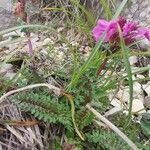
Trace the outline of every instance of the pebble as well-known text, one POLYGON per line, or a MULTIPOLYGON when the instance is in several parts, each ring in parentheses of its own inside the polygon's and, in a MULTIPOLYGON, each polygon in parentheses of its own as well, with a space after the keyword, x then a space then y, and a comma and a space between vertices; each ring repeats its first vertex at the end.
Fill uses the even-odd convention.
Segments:
POLYGON ((143 104, 141 100, 137 99, 134 99, 132 105, 132 112, 135 113, 139 114, 143 113, 147 112, 146 111, 143 104))
POLYGON ((5 78, 9 79, 10 80, 11 80, 15 77, 16 73, 10 72, 9 72, 5 74, 5 78))
POLYGON ((147 84, 142 85, 142 86, 144 90, 147 94, 149 97, 150 95, 150 84, 149 83, 147 84))
POLYGON ((116 98, 115 98, 111 101, 111 105, 115 107, 120 106, 121 106, 121 102, 116 98))
POLYGON ((138 8, 138 4, 133 4, 135 5, 132 5, 131 9, 131 13, 135 13, 136 12, 138 8))
POLYGON ((129 90, 127 89, 120 89, 117 94, 116 97, 122 102, 128 102, 130 98, 129 94, 129 90))
POLYGON ((129 59, 130 65, 135 65, 133 64, 137 63, 138 59, 137 60, 137 56, 133 56, 129 57, 129 59))
POLYGON ((13 65, 11 64, 5 64, 1 66, 0 69, 0 74, 1 74, 5 73, 10 72, 8 73, 13 72, 13 65))
POLYGON ((50 38, 46 38, 43 42, 43 46, 45 46, 49 44, 54 44, 54 43, 50 38))
POLYGON ((119 106, 115 107, 111 109, 105 113, 105 116, 108 116, 113 115, 121 111, 123 109, 119 106))
POLYGON ((140 18, 141 16, 141 18, 146 16, 146 12, 144 11, 142 11, 139 16, 140 18))
POLYGON ((136 81, 133 85, 133 90, 135 93, 136 94, 142 94, 143 91, 141 87, 141 84, 137 82, 136 81))
POLYGON ((137 74, 136 79, 144 79, 145 77, 143 75, 137 74))
POLYGON ((144 105, 145 107, 150 108, 150 96, 146 96, 144 100, 144 105))

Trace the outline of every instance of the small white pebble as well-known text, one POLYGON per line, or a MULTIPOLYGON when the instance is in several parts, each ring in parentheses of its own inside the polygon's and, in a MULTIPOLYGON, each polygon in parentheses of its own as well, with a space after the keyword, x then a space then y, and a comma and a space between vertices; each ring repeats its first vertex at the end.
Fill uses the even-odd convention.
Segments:
POLYGON ((127 116, 128 116, 129 112, 126 110, 124 110, 123 113, 124 114, 127 116))
POLYGON ((57 30, 58 33, 62 31, 63 31, 64 27, 59 27, 57 30))
POLYGON ((146 95, 150 96, 150 83, 148 83, 143 85, 142 84, 143 90, 148 94, 146 95))
POLYGON ((137 99, 134 99, 132 105, 132 112, 135 113, 139 114, 143 113, 147 112, 146 111, 143 104, 141 100, 137 99))
POLYGON ((43 55, 48 55, 48 53, 44 48, 43 51, 42 49, 40 53, 45 54, 43 55))
POLYGON ((73 46, 78 46, 80 44, 78 43, 74 41, 73 40, 70 44, 73 46))
POLYGON ((147 106, 145 107, 150 108, 150 96, 146 96, 144 100, 144 106, 147 106))
POLYGON ((50 38, 46 38, 43 42, 43 46, 50 44, 54 44, 54 43, 50 38))
POLYGON ((133 85, 133 91, 137 94, 139 94, 143 92, 142 87, 141 89, 141 84, 137 82, 136 81, 133 85))
POLYGON ((134 6, 133 4, 130 10, 131 10, 131 13, 135 13, 138 8, 138 4, 134 4, 134 6))
POLYGON ((109 110, 105 113, 105 116, 108 116, 113 115, 121 111, 123 109, 119 106, 115 107, 109 110))
POLYGON ((129 59, 130 65, 135 65, 133 64, 137 63, 138 59, 137 60, 137 56, 133 56, 129 57, 129 59))
POLYGON ((136 77, 136 79, 143 79, 146 78, 142 75, 138 74, 136 77))
POLYGON ((57 58, 60 62, 61 61, 64 59, 64 53, 60 51, 57 56, 57 58))
POLYGON ((146 16, 146 12, 144 11, 142 11, 139 16, 140 17, 145 17, 146 16))
POLYGON ((116 97, 122 102, 128 102, 130 98, 128 89, 122 89, 124 90, 120 89, 117 94, 116 97))
POLYGON ((149 1, 147 0, 143 0, 142 2, 142 6, 143 8, 149 5, 149 1))
POLYGON ((111 105, 115 107, 120 106, 121 108, 121 102, 116 98, 115 98, 111 101, 111 105))

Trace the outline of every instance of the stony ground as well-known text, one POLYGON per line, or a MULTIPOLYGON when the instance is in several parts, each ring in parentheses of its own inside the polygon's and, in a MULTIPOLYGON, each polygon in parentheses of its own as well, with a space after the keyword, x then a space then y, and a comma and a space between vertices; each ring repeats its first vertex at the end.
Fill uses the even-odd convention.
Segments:
MULTIPOLYGON (((34 51, 34 55, 32 59, 34 63, 34 68, 32 68, 32 63, 28 64, 35 72, 41 76, 48 74, 47 71, 51 72, 51 70, 57 71, 66 63, 71 63, 71 59, 69 55, 69 48, 64 41, 62 43, 59 33, 66 33, 66 36, 73 47, 78 48, 78 53, 82 55, 85 60, 90 55, 91 46, 84 42, 86 38, 80 35, 80 33, 74 36, 72 30, 66 31, 65 26, 64 28, 63 23, 57 30, 58 33, 50 33, 46 31, 44 32, 40 32, 40 36, 36 33, 32 33, 31 36, 34 51), (52 48, 51 54, 49 54, 49 49, 52 48)), ((45 144, 47 144, 47 139, 54 133, 48 132, 49 128, 53 128, 53 126, 48 125, 44 123, 41 125, 29 126, 12 126, 6 125, 4 131, 7 130, 3 135, 0 135, 0 149, 7 149, 12 150, 17 148, 18 150, 21 149, 43 149, 45 144), (42 125, 42 134, 41 131, 41 127, 42 125), (43 128, 45 125, 47 128, 43 128)), ((12 60, 15 61, 19 58, 23 58, 24 56, 28 56, 27 49, 26 40, 26 36, 21 33, 19 29, 15 32, 13 32, 4 35, 3 39, 0 43, 0 61, 3 62, 13 58, 12 60), (21 37, 21 40, 11 43, 12 37, 21 37)), ((132 112, 139 116, 135 119, 140 119, 142 113, 148 112, 150 108, 150 81, 143 81, 145 78, 150 79, 150 71, 147 71, 143 73, 138 73, 133 76, 133 79, 138 81, 134 83, 134 98, 132 112)), ((109 110, 105 112, 105 116, 109 117, 114 115, 118 113, 124 108, 124 114, 129 113, 125 110, 128 106, 129 92, 129 86, 125 85, 121 85, 118 89, 111 90, 108 96, 112 106, 109 110)), ((128 18, 140 22, 145 25, 149 25, 150 21, 149 17, 150 9, 150 5, 147 0, 143 1, 139 0, 137 5, 135 0, 132 0, 128 5, 125 14, 127 14, 128 18)), ((0 117, 3 119, 22 120, 31 119, 35 119, 30 115, 26 115, 18 108, 14 104, 7 101, 0 109, 0 117)), ((6 5, 0 1, 0 4, 3 8, 0 7, 0 31, 5 29, 14 24, 16 20, 11 11, 7 10, 8 6, 4 6, 6 5)), ((129 58, 132 71, 135 71, 141 67, 150 67, 150 62, 149 57, 143 56, 138 56, 136 55, 129 58)), ((12 79, 17 73, 18 69, 15 64, 7 63, 3 64, 0 70, 0 75, 1 75, 8 79, 12 79)), ((122 75, 124 72, 124 67, 119 67, 118 72, 112 75, 112 80, 115 80, 116 76, 122 75)), ((51 83, 56 81, 50 76, 43 79, 51 83)), ((146 51, 149 53, 149 49, 143 49, 141 48, 141 52, 146 51)), ((112 73, 108 71, 106 75, 106 78, 112 73)), ((68 72, 64 72, 69 76, 68 72)), ((146 145, 150 144, 147 141, 146 145)), ((9 6, 10 9, 13 6, 9 6)), ((62 85, 61 81, 59 84, 62 85)), ((1 133, 1 127, 0 130, 1 133)), ((3 127, 2 130, 3 133, 3 127)))

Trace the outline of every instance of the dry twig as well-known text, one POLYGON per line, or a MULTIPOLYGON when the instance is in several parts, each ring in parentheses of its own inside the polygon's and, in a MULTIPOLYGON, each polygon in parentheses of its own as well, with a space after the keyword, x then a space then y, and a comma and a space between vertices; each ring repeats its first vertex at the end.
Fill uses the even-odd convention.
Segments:
POLYGON ((55 93, 59 95, 61 94, 61 89, 50 84, 44 83, 40 83, 38 84, 30 85, 25 87, 10 91, 2 96, 0 98, 0 103, 2 103, 5 99, 6 98, 9 96, 14 94, 20 92, 34 88, 41 87, 46 87, 50 90, 51 90, 55 93))
POLYGON ((98 112, 89 104, 88 105, 87 103, 86 108, 94 114, 99 120, 103 122, 111 129, 121 137, 133 150, 138 150, 137 146, 121 131, 113 124, 106 118, 103 116, 98 112))

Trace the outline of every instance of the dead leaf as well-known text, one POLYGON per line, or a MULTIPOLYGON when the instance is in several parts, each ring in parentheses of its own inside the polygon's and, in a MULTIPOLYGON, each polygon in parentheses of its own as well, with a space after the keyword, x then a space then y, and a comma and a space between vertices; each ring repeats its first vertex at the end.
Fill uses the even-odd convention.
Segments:
POLYGON ((19 126, 30 126, 38 124, 39 122, 35 120, 31 121, 27 120, 29 121, 11 121, 7 123, 8 125, 19 126))
POLYGON ((21 2, 17 2, 16 5, 14 14, 25 22, 27 21, 27 13, 25 11, 25 4, 21 2))
POLYGON ((30 126, 35 125, 39 123, 40 122, 35 120, 29 121, 31 120, 23 121, 19 121, 15 120, 11 121, 12 120, 8 121, 10 120, 0 120, 0 124, 4 126, 6 125, 19 126, 30 126))

